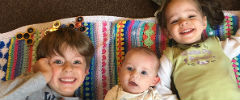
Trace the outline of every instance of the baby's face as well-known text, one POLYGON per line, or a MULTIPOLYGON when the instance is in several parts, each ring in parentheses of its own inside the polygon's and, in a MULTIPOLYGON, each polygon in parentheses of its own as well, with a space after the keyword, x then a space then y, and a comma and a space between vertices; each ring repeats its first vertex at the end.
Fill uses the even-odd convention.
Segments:
POLYGON ((75 90, 80 86, 81 86, 85 78, 85 77, 88 73, 88 68, 86 68, 86 62, 85 57, 79 54, 76 49, 73 49, 67 46, 63 52, 63 56, 61 56, 58 54, 51 56, 50 61, 50 66, 52 67, 52 71, 53 75, 51 81, 48 83, 50 87, 58 93, 64 96, 73 96, 75 90))
POLYGON ((132 52, 129 54, 127 54, 122 66, 120 67, 119 72, 120 84, 125 92, 133 93, 134 94, 141 93, 146 90, 151 86, 154 86, 159 80, 159 78, 157 76, 157 71, 156 73, 157 67, 156 69, 157 60, 159 59, 157 59, 151 55, 141 52, 132 52))

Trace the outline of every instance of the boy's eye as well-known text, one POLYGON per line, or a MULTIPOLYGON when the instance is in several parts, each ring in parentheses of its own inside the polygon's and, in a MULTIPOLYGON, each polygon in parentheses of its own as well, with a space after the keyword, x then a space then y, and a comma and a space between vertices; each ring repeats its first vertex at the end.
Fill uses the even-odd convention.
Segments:
POLYGON ((148 73, 146 71, 142 71, 141 74, 146 75, 148 73))
POLYGON ((59 60, 55 60, 54 63, 57 64, 63 64, 63 61, 59 60))
POLYGON ((82 63, 78 60, 76 60, 72 63, 75 64, 80 64, 82 63))
POLYGON ((134 69, 131 67, 127 67, 127 70, 132 71, 134 69))

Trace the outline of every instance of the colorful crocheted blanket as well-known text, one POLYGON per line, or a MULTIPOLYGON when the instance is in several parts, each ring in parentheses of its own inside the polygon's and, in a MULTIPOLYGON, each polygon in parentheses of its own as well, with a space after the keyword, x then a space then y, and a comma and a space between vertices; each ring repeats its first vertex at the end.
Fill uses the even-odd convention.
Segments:
MULTIPOLYGON (((83 25, 87 27, 86 33, 92 41, 96 49, 96 53, 94 57, 91 62, 90 68, 90 72, 87 76, 82 87, 81 86, 77 92, 77 94, 85 100, 102 100, 109 89, 118 83, 117 67, 123 60, 125 54, 130 48, 140 46, 145 46, 150 48, 156 52, 160 57, 160 55, 167 45, 168 41, 166 37, 159 27, 155 22, 154 18, 138 19, 132 19, 119 17, 109 16, 83 16, 84 20, 83 25)), ((12 31, 0 34, 0 75, 3 81, 7 80, 11 80, 25 72, 31 72, 31 66, 36 60, 36 48, 40 40, 41 32, 51 27, 53 22, 46 23, 42 23, 25 26, 12 31)), ((239 27, 238 24, 238 17, 230 14, 225 14, 225 21, 223 25, 219 25, 218 29, 214 30, 208 27, 206 31, 205 37, 212 36, 218 36, 222 39, 229 37, 230 35, 234 35, 239 27)), ((239 80, 239 68, 240 56, 236 56, 232 61, 237 80, 239 80)), ((74 18, 67 18, 65 19, 60 19, 61 25, 67 25, 71 24, 75 25, 74 18)))

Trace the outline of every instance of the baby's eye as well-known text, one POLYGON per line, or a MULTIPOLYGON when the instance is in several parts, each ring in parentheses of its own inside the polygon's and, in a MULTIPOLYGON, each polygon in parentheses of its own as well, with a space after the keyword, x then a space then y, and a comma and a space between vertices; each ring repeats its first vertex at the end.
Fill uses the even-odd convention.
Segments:
POLYGON ((57 64, 63 64, 63 61, 59 60, 55 60, 54 63, 57 64))
POLYGON ((141 74, 146 75, 148 73, 146 71, 142 71, 141 74))
POLYGON ((132 71, 134 69, 131 67, 127 67, 127 70, 132 71))
POLYGON ((76 60, 72 63, 75 64, 81 64, 81 61, 77 60, 76 60))
POLYGON ((194 18, 196 16, 194 15, 190 15, 189 18, 194 18))

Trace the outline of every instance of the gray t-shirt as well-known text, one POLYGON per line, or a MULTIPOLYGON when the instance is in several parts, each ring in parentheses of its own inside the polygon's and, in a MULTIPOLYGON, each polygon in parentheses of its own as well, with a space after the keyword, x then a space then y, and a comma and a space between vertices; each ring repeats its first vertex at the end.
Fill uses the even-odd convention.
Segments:
POLYGON ((43 75, 39 72, 38 73, 30 74, 25 74, 18 77, 16 79, 3 82, 0 83, 0 100, 83 100, 78 97, 66 97, 62 96, 47 86, 47 84, 43 75))

